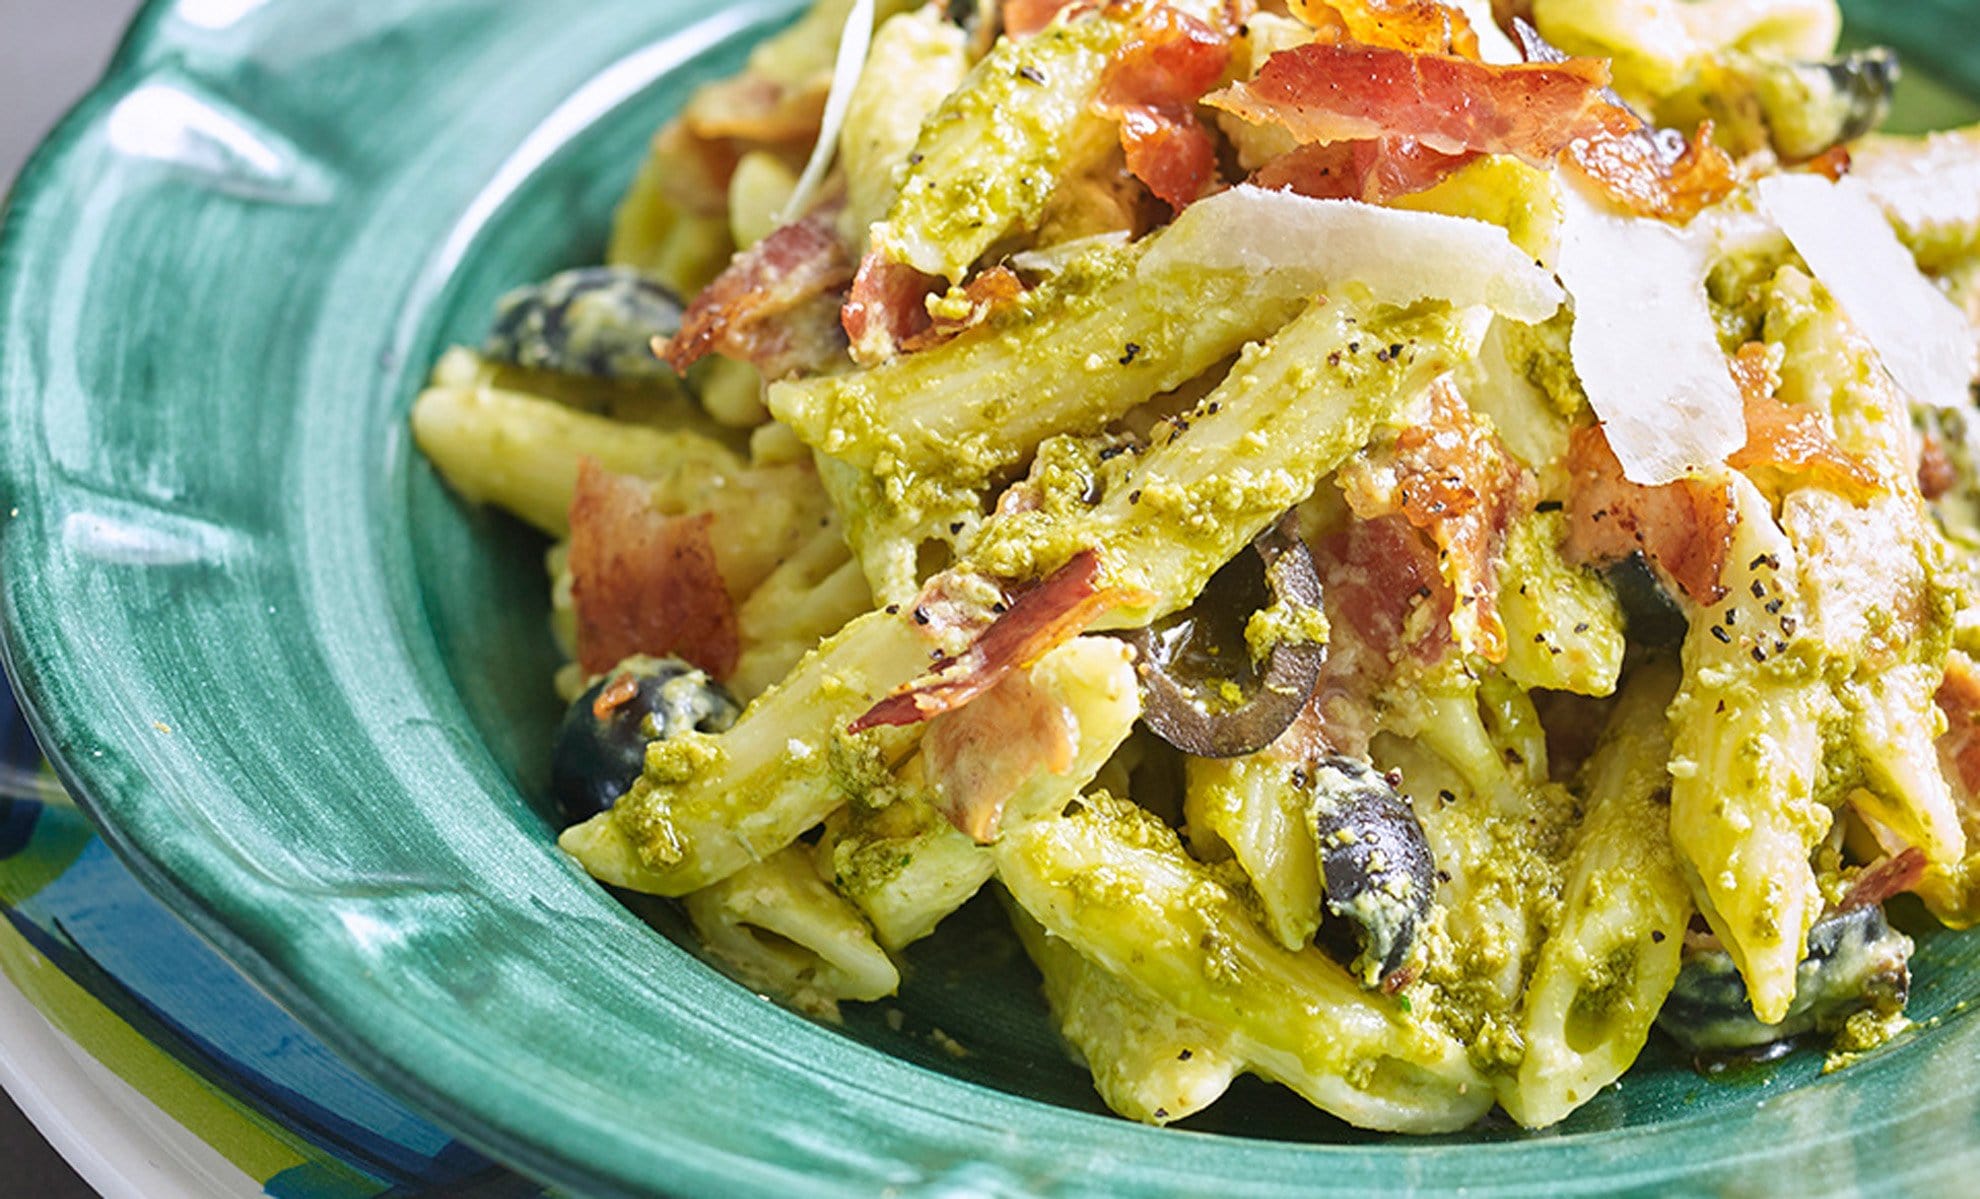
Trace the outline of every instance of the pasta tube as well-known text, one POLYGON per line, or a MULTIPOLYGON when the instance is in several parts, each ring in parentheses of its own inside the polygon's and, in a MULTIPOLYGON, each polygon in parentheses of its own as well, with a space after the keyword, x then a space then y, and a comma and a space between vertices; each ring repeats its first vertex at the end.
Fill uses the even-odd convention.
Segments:
POLYGON ((1029 39, 1002 39, 924 123, 905 176, 885 220, 872 228, 873 251, 924 273, 959 282, 984 251, 1013 233, 1035 228, 1058 181, 1074 171, 1077 151, 1095 140, 1080 134, 1104 120, 1091 110, 1110 57, 1131 35, 1131 23, 1124 10, 1098 9, 1056 24, 1029 39))
POLYGON ((1605 740, 1583 772, 1586 814, 1570 849, 1560 921, 1540 950, 1527 990, 1522 1025, 1526 1051, 1516 1074, 1502 1082, 1499 1101, 1518 1122, 1533 1128, 1554 1124, 1623 1074, 1639 1054, 1678 972, 1683 939, 1693 906, 1671 842, 1668 814, 1670 735, 1664 712, 1677 687, 1676 671, 1657 663, 1636 673, 1609 721, 1605 740))
POLYGON ((1807 932, 1824 904, 1809 856, 1831 827, 1832 814, 1816 794, 1824 750, 1824 722, 1835 717, 1834 697, 1781 631, 1808 618, 1790 582, 1797 576, 1795 550, 1775 524, 1767 503, 1750 482, 1732 477, 1736 525, 1722 580, 1728 592, 1722 607, 1695 618, 1683 650, 1686 684, 1673 707, 1672 834, 1698 905, 1746 979, 1756 1015, 1763 1023, 1779 1022, 1791 1005, 1807 932))
POLYGON ((795 846, 686 897, 685 908, 706 949, 743 983, 815 1015, 836 1016, 838 1000, 873 1000, 895 993, 901 980, 893 962, 878 948, 864 922, 844 899, 817 876, 808 850, 795 846))
POLYGON ((1228 1047, 1228 1035, 1217 1026, 1186 1017, 1083 958, 1066 942, 1048 932, 1014 903, 1006 902, 1007 911, 1027 953, 1042 975, 1045 995, 1061 1033, 1088 1066, 1098 1092, 1111 1110, 1140 1122, 1163 1125, 1199 1112, 1220 1098, 1243 1067, 1228 1047))
POLYGON ((870 225, 884 217, 899 194, 899 184, 927 116, 963 82, 969 68, 965 33, 938 9, 927 7, 888 19, 875 33, 866 64, 851 94, 839 142, 840 158, 847 189, 847 227, 856 245, 864 247, 870 225))
POLYGON ((1141 708, 1129 649, 1116 639, 1085 637, 1053 649, 1028 671, 1007 679, 975 703, 932 722, 920 753, 901 771, 899 797, 881 807, 851 804, 837 826, 828 855, 836 882, 873 923, 883 945, 896 950, 931 932, 938 922, 966 902, 993 872, 990 852, 956 827, 980 815, 990 836, 1040 815, 1055 815, 1090 783, 1132 730, 1141 708))
POLYGON ((1034 822, 1007 836, 997 848, 998 876, 1025 912, 1091 962, 1186 1017, 1226 1029, 1231 1049, 1252 1070, 1288 1085, 1317 1106, 1360 1126, 1388 1131, 1429 1132, 1462 1128, 1492 1104, 1491 1089, 1450 1035, 1406 1013, 1400 1001, 1364 990, 1344 968, 1317 950, 1289 952, 1254 923, 1237 896, 1185 853, 1171 829, 1135 805, 1101 793, 1084 797, 1068 815, 1034 822))
POLYGON ((614 473, 666 480, 669 485, 687 492, 712 476, 741 470, 742 462, 729 448, 701 434, 631 425, 528 395, 482 387, 437 387, 423 392, 414 403, 411 426, 420 449, 464 499, 498 505, 555 537, 568 536, 568 511, 575 490, 579 459, 589 457, 614 473))
POLYGON ((1064 271, 1030 290, 1011 312, 951 342, 854 373, 778 382, 767 393, 771 411, 815 448, 860 470, 975 489, 1027 459, 1040 442, 1054 433, 1095 430, 1159 393, 1178 387, 1253 341, 1266 337, 1302 311, 1305 299, 1261 292, 1244 274, 1183 269, 1138 272, 1140 249, 1104 247, 1089 251, 1064 271))
POLYGON ((1291 794, 1288 778, 1293 766, 1269 750, 1245 757, 1221 759, 1190 757, 1186 766, 1185 816, 1190 839, 1201 857, 1205 843, 1226 849, 1246 874, 1264 912, 1266 926, 1278 943, 1289 950, 1299 950, 1313 935, 1320 923, 1321 884, 1316 844, 1304 800, 1291 794))

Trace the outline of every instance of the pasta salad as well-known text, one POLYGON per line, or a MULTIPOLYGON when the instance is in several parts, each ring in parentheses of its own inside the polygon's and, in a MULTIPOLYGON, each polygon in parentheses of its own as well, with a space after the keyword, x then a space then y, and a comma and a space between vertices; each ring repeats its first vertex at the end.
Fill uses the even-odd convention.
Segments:
POLYGON ((1762 1052, 1805 1038, 1847 1057, 1901 1032, 1912 942, 1885 913, 1898 895, 1954 928, 1980 916, 1980 628, 1974 376, 1980 317, 1980 130, 1906 139, 1878 134, 1899 69, 1888 51, 1840 53, 1832 0, 1005 0, 821 0, 662 126, 618 213, 605 265, 569 271, 505 297, 483 347, 449 351, 411 414, 423 452, 464 498, 497 504, 545 532, 565 716, 552 755, 563 848, 604 884, 680 899, 708 954, 742 982, 817 1016, 895 993, 901 952, 989 887, 1038 970, 1055 1022, 1115 1112, 1160 1125, 1204 1109, 1242 1072, 1262 1075, 1356 1126, 1417 1134, 1464 1128, 1496 1105, 1525 1127, 1551 1126, 1625 1073, 1656 1029, 1697 1054, 1762 1052))

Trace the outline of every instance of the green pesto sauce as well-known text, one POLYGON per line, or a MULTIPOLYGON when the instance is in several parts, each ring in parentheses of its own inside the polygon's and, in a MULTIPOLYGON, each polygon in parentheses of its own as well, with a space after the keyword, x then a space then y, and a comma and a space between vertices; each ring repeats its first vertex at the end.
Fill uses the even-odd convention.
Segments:
POLYGON ((1551 408, 1571 422, 1590 410, 1587 395, 1573 366, 1569 348, 1572 314, 1565 308, 1546 322, 1537 325, 1503 321, 1503 347, 1509 366, 1548 399, 1551 408))
POLYGON ((1462 795, 1442 815, 1448 840, 1461 847, 1463 872, 1475 919, 1458 920, 1440 905, 1428 931, 1425 977, 1435 1018, 1467 1045, 1474 1065, 1487 1072, 1516 1072, 1526 1055, 1520 1000, 1537 949, 1561 922, 1567 844, 1578 813, 1570 793, 1555 783, 1523 786, 1523 817, 1500 812, 1494 796, 1462 795), (1521 984, 1508 991, 1499 982, 1516 970, 1521 984), (1482 913, 1518 913, 1507 923, 1482 913))
POLYGON ((1322 610, 1313 606, 1297 603, 1282 596, 1277 598, 1267 607, 1254 612, 1247 622, 1244 634, 1247 647, 1254 662, 1262 664, 1276 647, 1283 645, 1325 645, 1331 637, 1331 628, 1322 610))
MULTIPOLYGON (((832 862, 836 885, 851 896, 875 895, 900 876, 927 842, 947 825, 925 796, 913 800, 897 792, 894 803, 854 802, 844 809, 832 846, 832 862)), ((864 793, 870 797, 876 794, 870 790, 864 793)))

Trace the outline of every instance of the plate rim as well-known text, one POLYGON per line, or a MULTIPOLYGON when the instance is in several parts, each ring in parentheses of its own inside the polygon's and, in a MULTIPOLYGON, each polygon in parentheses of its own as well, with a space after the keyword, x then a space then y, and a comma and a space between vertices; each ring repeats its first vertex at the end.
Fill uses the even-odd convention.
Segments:
MULTIPOLYGON (((57 772, 106 842, 139 880, 212 946, 364 1073, 405 1097, 410 1105, 505 1163, 557 1185, 628 1187, 628 1179, 581 1169, 569 1152, 559 1152, 522 1132, 471 1114, 464 1123, 458 1096, 395 1058, 372 1039, 335 1017, 335 1005, 234 926, 217 904, 194 890, 132 831, 120 825, 97 791, 115 780, 93 773, 89 761, 58 734, 89 728, 72 713, 47 712, 34 652, 17 612, 22 581, 10 577, 0 591, 0 656, 21 681, 21 710, 57 772)), ((20 249, 36 200, 104 114, 104 109, 128 88, 180 0, 146 0, 100 79, 62 118, 29 157, 0 210, 0 303, 12 295, 26 258, 20 249)), ((1388 1143, 1378 1146, 1293 1145, 1281 1142, 1230 1141, 1243 1148, 1276 1146, 1315 1156, 1427 1154, 1501 1157, 1548 1142, 1544 1135, 1516 1142, 1435 1146, 1388 1143)), ((710 1163, 691 1154, 670 1154, 671 1183, 687 1183, 713 1192, 731 1190, 739 1181, 733 1156, 710 1163)), ((1699 1123, 1703 1117, 1661 1122, 1654 1127, 1588 1132, 1558 1141, 1593 1147, 1699 1123)), ((1180 1146, 1203 1148, 1210 1139, 1189 1132, 1148 1130, 1127 1126, 1180 1146)), ((766 1193, 805 1177, 775 1168, 754 1180, 766 1193)), ((1123 1122, 1051 1108, 1054 1117, 1119 1130, 1123 1122)), ((1654 1175, 1618 1178, 1623 1185, 1677 1184, 1685 1174, 1654 1175)), ((19 478, 20 462, 0 462, 9 479, 19 478)), ((0 407, 15 403, 0 376, 0 407)), ((1980 1164, 1980 1146, 1961 1160, 1980 1164)), ((975 1084, 944 1078, 944 1082, 975 1090, 975 1084)), ((8 330, 0 327, 0 350, 7 346, 8 330)))

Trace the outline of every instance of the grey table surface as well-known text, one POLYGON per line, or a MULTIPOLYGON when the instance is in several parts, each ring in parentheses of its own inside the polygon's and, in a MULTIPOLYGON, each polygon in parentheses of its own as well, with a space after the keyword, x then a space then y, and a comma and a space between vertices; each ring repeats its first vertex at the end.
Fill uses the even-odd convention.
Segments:
MULTIPOLYGON (((0 192, 10 185, 25 158, 48 129, 99 74, 137 5, 136 0, 0 0, 0 192)), ((38 1199, 87 1199, 95 1193, 69 1169, 4 1095, 0 1095, 0 1194, 34 1196, 38 1199)))

